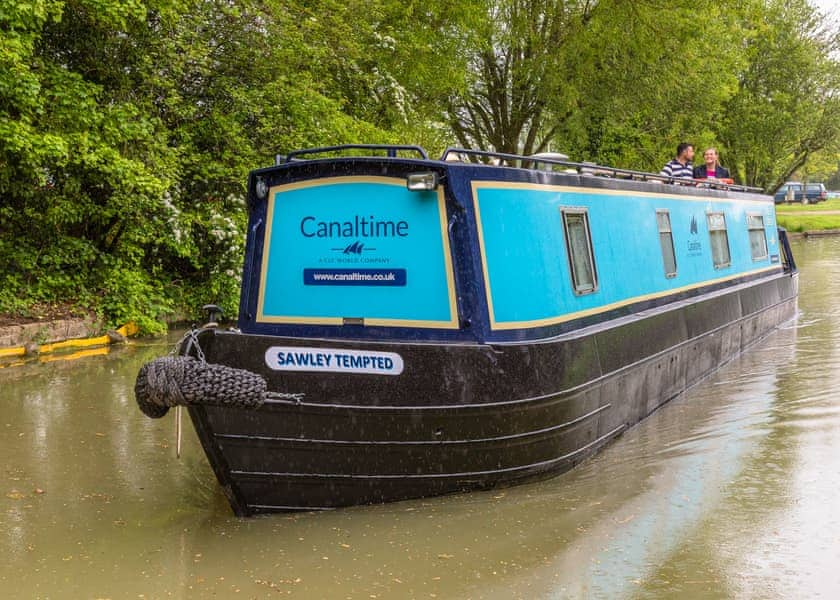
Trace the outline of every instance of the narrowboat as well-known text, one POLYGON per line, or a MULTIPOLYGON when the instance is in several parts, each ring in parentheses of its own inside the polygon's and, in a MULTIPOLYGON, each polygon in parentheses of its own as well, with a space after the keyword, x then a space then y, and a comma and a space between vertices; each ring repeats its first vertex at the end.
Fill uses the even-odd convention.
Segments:
POLYGON ((294 151, 249 174, 247 199, 249 215, 239 311, 235 328, 209 323, 184 337, 177 356, 143 365, 135 387, 138 403, 149 416, 162 416, 170 406, 185 405, 209 461, 235 514, 244 516, 274 511, 319 510, 511 485, 559 474, 580 462, 795 315, 799 277, 784 231, 777 227, 773 198, 755 189, 713 181, 672 180, 652 174, 574 162, 557 155, 522 156, 455 148, 432 160, 421 147, 352 145, 294 151))

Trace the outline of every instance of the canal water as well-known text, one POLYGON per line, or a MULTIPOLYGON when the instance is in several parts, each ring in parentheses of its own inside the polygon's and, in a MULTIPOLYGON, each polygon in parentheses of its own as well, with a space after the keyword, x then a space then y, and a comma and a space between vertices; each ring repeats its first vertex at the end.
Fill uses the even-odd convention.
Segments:
POLYGON ((794 250, 801 269, 800 314, 792 322, 632 429, 598 455, 572 471, 548 481, 495 491, 335 511, 241 519, 233 517, 186 418, 181 458, 175 458, 175 419, 149 420, 137 410, 133 397, 134 378, 142 363, 168 352, 173 340, 153 342, 0 368, 0 593, 5 598, 381 598, 498 599, 521 598, 840 598, 840 397, 836 380, 840 363, 840 237, 795 241, 794 250))

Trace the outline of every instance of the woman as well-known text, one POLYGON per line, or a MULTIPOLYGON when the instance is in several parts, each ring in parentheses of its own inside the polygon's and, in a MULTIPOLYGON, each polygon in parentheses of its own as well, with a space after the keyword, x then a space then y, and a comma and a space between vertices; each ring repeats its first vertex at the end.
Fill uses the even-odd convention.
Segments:
POLYGON ((712 147, 704 151, 703 156, 705 164, 695 167, 693 171, 693 178, 698 179, 714 178, 721 179, 729 179, 730 175, 729 171, 718 164, 718 155, 716 149, 712 147))

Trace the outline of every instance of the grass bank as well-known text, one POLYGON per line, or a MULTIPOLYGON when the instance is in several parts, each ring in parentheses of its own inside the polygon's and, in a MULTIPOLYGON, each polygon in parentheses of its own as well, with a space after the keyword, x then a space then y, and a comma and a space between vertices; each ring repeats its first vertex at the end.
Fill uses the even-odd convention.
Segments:
POLYGON ((777 223, 791 233, 802 233, 840 230, 840 199, 832 199, 816 204, 803 205, 799 204, 776 204, 777 223))

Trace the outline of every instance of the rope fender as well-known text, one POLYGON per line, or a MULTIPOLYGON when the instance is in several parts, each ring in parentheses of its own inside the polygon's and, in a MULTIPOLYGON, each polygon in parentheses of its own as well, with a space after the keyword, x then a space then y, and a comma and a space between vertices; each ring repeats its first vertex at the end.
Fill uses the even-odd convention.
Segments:
POLYGON ((267 381, 261 376, 249 371, 216 364, 208 364, 189 356, 167 356, 150 361, 141 367, 135 383, 135 397, 141 411, 150 418, 159 418, 164 416, 170 408, 179 405, 207 405, 246 408, 257 408, 264 403, 267 393, 267 381))

